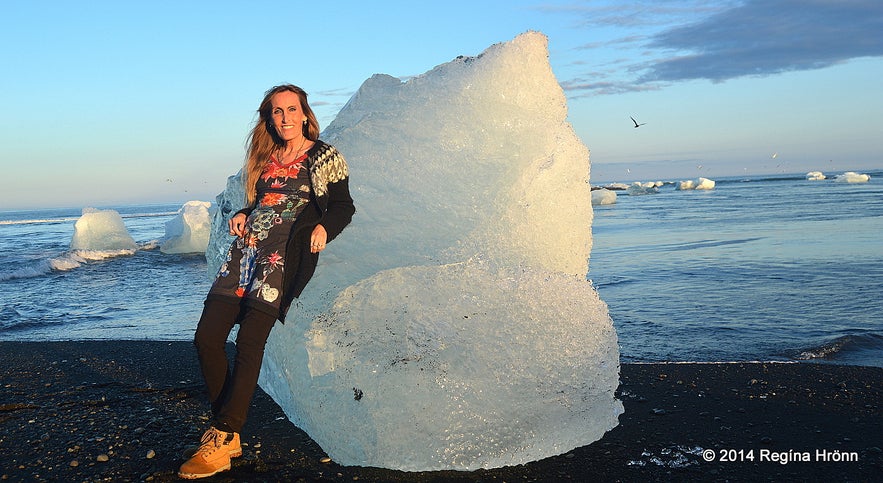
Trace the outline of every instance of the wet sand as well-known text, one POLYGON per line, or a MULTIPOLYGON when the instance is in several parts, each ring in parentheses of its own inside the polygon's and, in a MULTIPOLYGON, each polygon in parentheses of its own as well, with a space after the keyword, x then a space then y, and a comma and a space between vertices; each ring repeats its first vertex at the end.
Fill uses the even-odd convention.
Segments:
MULTIPOLYGON (((624 364, 618 393, 626 408, 619 425, 597 442, 560 455, 524 465, 469 472, 409 472, 323 463, 324 451, 284 417, 280 408, 259 389, 243 435, 244 456, 233 460, 233 469, 204 481, 374 481, 378 482, 579 481, 878 481, 883 470, 883 418, 881 414, 883 368, 801 363, 750 363, 690 364, 624 364)), ((129 341, 79 341, 75 342, 0 342, 0 479, 10 481, 179 481, 176 475, 182 449, 195 443, 208 423, 208 411, 193 345, 187 342, 129 341)))

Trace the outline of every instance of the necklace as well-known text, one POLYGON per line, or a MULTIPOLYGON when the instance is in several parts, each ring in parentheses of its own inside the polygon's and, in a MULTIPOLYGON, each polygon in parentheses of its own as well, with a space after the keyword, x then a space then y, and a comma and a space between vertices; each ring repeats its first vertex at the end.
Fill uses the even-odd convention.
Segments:
POLYGON ((279 164, 289 164, 297 159, 306 141, 306 137, 302 135, 302 141, 300 145, 296 151, 294 151, 294 155, 292 159, 287 163, 283 162, 284 156, 285 156, 285 152, 284 148, 280 149, 279 160, 279 164))

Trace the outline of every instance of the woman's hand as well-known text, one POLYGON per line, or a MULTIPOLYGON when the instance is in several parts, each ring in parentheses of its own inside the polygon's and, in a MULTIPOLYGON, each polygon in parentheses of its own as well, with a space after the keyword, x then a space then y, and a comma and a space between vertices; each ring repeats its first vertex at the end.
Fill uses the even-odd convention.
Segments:
POLYGON ((246 223, 247 217, 244 213, 239 213, 229 220, 229 233, 236 236, 241 237, 246 233, 246 223))
POLYGON ((310 249, 311 253, 318 253, 324 250, 326 246, 327 238, 327 233, 324 227, 318 223, 312 232, 310 239, 310 249))

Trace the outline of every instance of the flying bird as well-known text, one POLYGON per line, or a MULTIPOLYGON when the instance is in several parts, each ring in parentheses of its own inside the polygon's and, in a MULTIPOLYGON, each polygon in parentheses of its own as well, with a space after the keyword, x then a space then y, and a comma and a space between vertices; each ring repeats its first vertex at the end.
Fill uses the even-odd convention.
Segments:
POLYGON ((637 128, 647 123, 641 123, 639 124, 634 118, 630 116, 630 118, 633 122, 634 124, 634 128, 637 128))

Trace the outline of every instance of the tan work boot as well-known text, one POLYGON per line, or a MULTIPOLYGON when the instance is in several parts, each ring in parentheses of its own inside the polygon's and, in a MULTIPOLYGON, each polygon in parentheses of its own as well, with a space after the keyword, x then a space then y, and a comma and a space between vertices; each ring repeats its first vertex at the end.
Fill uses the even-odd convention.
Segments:
POLYGON ((235 433, 228 433, 212 427, 201 437, 201 445, 194 455, 179 468, 178 476, 187 479, 205 478, 230 469, 231 465, 229 444, 233 441, 235 433))
MULTIPOLYGON (((242 456, 243 452, 241 445, 240 433, 233 432, 233 438, 227 443, 230 459, 242 456)), ((192 458, 200 448, 200 446, 192 446, 185 449, 182 453, 182 457, 186 460, 192 458)))

